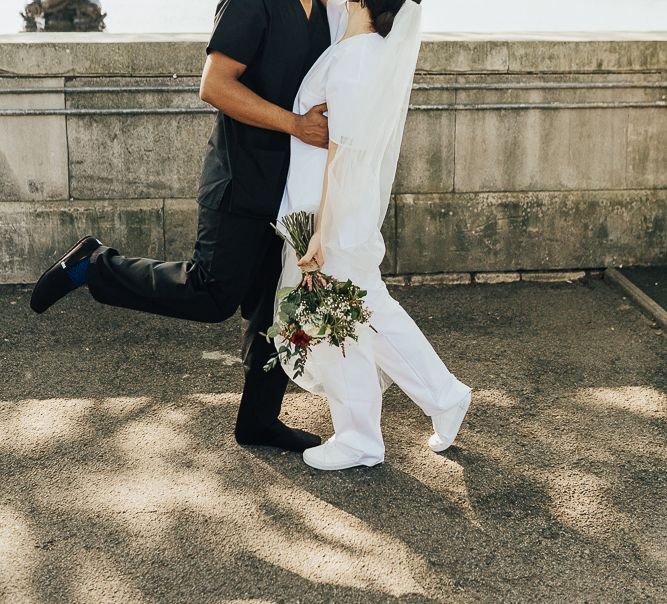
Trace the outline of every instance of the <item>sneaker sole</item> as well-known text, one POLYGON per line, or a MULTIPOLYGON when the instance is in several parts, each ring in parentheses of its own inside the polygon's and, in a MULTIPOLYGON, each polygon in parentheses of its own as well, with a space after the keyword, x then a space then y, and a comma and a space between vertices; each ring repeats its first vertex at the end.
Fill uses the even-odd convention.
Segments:
POLYGON ((358 467, 371 467, 382 463, 384 463, 380 461, 369 464, 366 464, 360 461, 355 462, 351 463, 343 463, 332 465, 326 466, 323 464, 319 464, 315 462, 309 462, 304 455, 303 459, 304 463, 310 467, 323 471, 335 471, 353 468, 358 467))

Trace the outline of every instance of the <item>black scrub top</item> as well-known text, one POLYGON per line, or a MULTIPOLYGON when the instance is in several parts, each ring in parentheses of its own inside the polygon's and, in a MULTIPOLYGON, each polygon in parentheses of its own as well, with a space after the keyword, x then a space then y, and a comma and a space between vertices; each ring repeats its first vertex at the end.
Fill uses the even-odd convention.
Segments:
MULTIPOLYGON (((205 53, 216 50, 247 66, 239 81, 265 99, 291 112, 301 81, 315 61, 331 44, 326 9, 319 0, 312 0, 312 11, 309 20, 300 0, 220 0, 217 6, 214 29, 205 53)), ((230 194, 225 196, 227 209, 236 213, 261 218, 276 218, 286 183, 290 151, 290 138, 287 134, 246 125, 235 120, 219 111, 208 144, 197 197, 198 203, 214 209, 219 208, 227 187, 231 187, 230 194)))

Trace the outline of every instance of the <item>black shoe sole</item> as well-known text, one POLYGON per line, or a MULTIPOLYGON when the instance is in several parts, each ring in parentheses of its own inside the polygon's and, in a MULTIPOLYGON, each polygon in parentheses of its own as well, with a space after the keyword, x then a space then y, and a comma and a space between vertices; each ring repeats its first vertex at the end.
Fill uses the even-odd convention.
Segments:
MULTIPOLYGON (((301 453, 305 450, 322 444, 322 440, 319 436, 299 430, 297 432, 302 434, 302 440, 299 446, 286 446, 280 437, 268 435, 258 436, 247 436, 242 437, 235 434, 235 441, 241 446, 250 446, 269 447, 279 449, 285 451, 289 451, 301 453)), ((296 443, 290 443, 293 445, 296 443)))
POLYGON ((68 262, 74 258, 79 260, 93 253, 98 247, 102 245, 100 241, 89 234, 81 239, 72 246, 54 263, 44 272, 34 287, 30 302, 30 306, 33 311, 40 314, 45 311, 56 302, 59 298, 46 305, 42 305, 38 304, 35 298, 35 294, 45 282, 52 274, 52 272, 60 266, 63 270, 69 266, 68 262), (76 258, 78 253, 82 251, 87 252, 79 258, 76 258), (92 242, 90 246, 86 245, 88 241, 92 242))

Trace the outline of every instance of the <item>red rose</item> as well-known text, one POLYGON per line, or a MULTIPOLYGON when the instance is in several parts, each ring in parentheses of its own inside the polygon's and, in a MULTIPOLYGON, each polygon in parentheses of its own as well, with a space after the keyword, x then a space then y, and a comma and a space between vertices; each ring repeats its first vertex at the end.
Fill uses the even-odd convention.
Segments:
POLYGON ((309 344, 312 339, 312 337, 305 333, 304 329, 299 329, 292 334, 290 338, 291 343, 298 347, 305 347, 309 344))

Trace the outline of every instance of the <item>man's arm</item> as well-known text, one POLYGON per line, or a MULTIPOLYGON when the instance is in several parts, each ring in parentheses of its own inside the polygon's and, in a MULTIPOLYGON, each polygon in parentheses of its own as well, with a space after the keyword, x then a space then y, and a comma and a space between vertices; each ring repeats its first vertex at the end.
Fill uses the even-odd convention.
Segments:
POLYGON ((212 51, 208 55, 203 72, 199 95, 201 99, 238 121, 253 126, 290 134, 298 138, 307 144, 323 148, 328 146, 329 135, 326 116, 321 115, 328 109, 325 104, 314 107, 304 115, 299 115, 286 110, 262 98, 239 81, 247 66, 218 51, 212 51))

